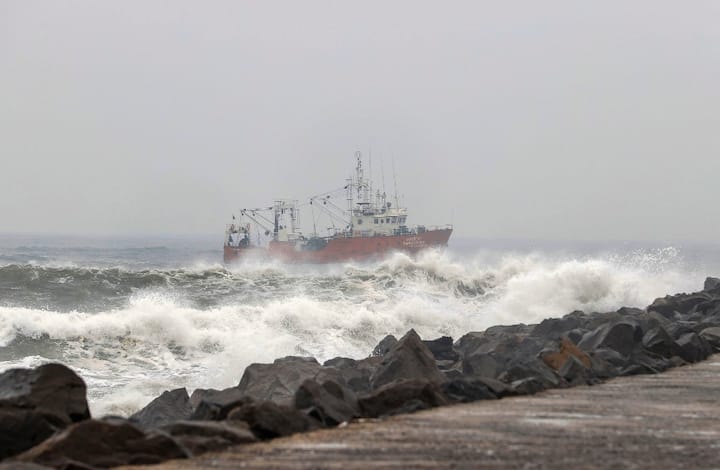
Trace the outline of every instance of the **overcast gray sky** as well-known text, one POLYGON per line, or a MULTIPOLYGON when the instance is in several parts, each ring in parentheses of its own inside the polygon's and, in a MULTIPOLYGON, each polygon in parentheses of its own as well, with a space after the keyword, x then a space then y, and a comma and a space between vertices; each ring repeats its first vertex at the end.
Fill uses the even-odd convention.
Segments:
POLYGON ((72 233, 220 233, 231 213, 240 207, 265 205, 275 197, 304 197, 340 186, 353 167, 353 151, 372 149, 376 177, 383 159, 387 186, 391 180, 391 161, 394 157, 399 188, 410 211, 410 223, 455 223, 457 236, 570 239, 716 240, 720 232, 720 2, 714 1, 400 1, 66 1, 0 0, 0 232, 46 231, 72 233))

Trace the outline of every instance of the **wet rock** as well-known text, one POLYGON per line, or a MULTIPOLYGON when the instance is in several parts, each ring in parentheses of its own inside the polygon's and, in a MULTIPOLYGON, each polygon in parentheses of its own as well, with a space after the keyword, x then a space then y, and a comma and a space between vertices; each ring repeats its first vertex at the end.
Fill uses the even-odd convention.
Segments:
POLYGON ((477 353, 465 358, 462 362, 462 370, 463 374, 470 375, 490 377, 497 377, 500 370, 500 365, 496 359, 489 353, 477 353))
POLYGON ((370 382, 372 388, 376 389, 391 382, 402 379, 420 379, 440 383, 446 378, 438 368, 432 354, 414 330, 411 330, 397 342, 388 353, 384 355, 381 364, 371 377, 370 382))
POLYGON ((159 427, 174 421, 185 420, 189 418, 193 411, 189 402, 189 397, 186 388, 181 388, 170 391, 166 391, 152 401, 144 408, 131 416, 129 420, 134 423, 143 428, 152 428, 159 427))
POLYGON ((334 368, 321 366, 314 358, 290 356, 275 360, 275 361, 271 364, 251 364, 246 369, 237 388, 245 395, 249 396, 259 401, 273 401, 277 403, 290 405, 294 399, 294 395, 301 383, 308 379, 312 379, 321 382, 329 380, 345 384, 341 372, 334 368))
POLYGON ((402 379, 381 386, 372 393, 358 399, 359 406, 364 416, 374 418, 389 415, 446 405, 449 403, 437 382, 418 379, 402 379))
POLYGON ((508 384, 512 384, 521 380, 530 378, 534 378, 541 382, 545 388, 552 388, 566 385, 563 379, 552 369, 543 362, 535 357, 524 361, 518 361, 510 363, 505 370, 498 376, 498 380, 508 384))
POLYGON ((718 289, 720 289, 720 278, 711 277, 707 277, 705 281, 704 280, 704 285, 703 290, 706 291, 710 291, 718 289))
POLYGON ((633 350, 641 344, 643 333, 639 325, 635 322, 631 320, 622 320, 602 325, 585 335, 578 345, 583 351, 594 351, 601 348, 614 350, 625 356, 629 355, 633 350))
POLYGON ((493 378, 489 377, 479 377, 476 376, 472 377, 468 377, 467 379, 478 385, 483 385, 488 388, 491 392, 499 398, 509 395, 511 391, 507 384, 493 378))
POLYGON ((697 306, 701 305, 713 300, 713 297, 707 292, 697 292, 690 294, 679 294, 656 299, 652 304, 647 307, 647 311, 654 311, 659 313, 669 319, 680 319, 684 316, 692 313, 697 306))
POLYGON ((372 352, 372 356, 383 356, 388 353, 397 342, 398 341, 395 336, 391 335, 386 335, 376 346, 372 352))
POLYGON ((453 339, 447 335, 433 340, 423 340, 423 344, 429 349, 436 361, 457 361, 460 356, 453 348, 453 339))
POLYGON ((677 341, 681 351, 679 355, 684 360, 691 363, 706 359, 712 352, 710 345, 705 340, 695 333, 693 332, 682 335, 677 341))
POLYGON ((453 348, 464 358, 474 354, 495 352, 500 353, 511 353, 517 351, 518 347, 529 334, 535 326, 520 324, 519 325, 501 326, 496 326, 489 328, 483 332, 471 332, 461 337, 453 348))
POLYGON ((255 436, 264 440, 285 436, 317 428, 317 424, 303 413, 291 407, 268 401, 250 403, 234 409, 228 414, 228 420, 233 421, 237 420, 246 422, 255 436))
POLYGON ((345 385, 356 393, 366 393, 371 390, 370 379, 382 362, 382 356, 371 356, 361 360, 355 360, 347 358, 335 358, 327 361, 322 365, 325 367, 331 367, 337 369, 345 382, 345 385))
POLYGON ((313 380, 306 380, 299 388, 295 395, 295 408, 304 411, 326 426, 336 426, 343 422, 347 422, 360 416, 356 395, 351 390, 331 381, 327 381, 321 385, 313 380))
POLYGON ((499 397, 482 381, 463 378, 449 381, 441 384, 441 389, 445 396, 454 402, 466 403, 480 400, 495 399, 499 397))
MULTIPOLYGON (((32 463, 28 462, 8 462, 4 463, 0 463, 0 470, 50 470, 53 468, 46 466, 32 463)), ((74 468, 71 470, 83 470, 79 468, 74 468)))
POLYGON ((194 455, 210 451, 223 449, 232 445, 256 442, 257 438, 250 430, 248 424, 242 421, 177 421, 162 427, 162 431, 170 434, 173 438, 194 455))
POLYGON ((582 350, 566 337, 561 337, 555 344, 553 348, 546 348, 538 354, 544 363, 556 371, 561 369, 566 362, 572 358, 577 359, 586 368, 591 368, 591 360, 587 353, 582 350))
POLYGON ((511 393, 514 395, 532 395, 538 393, 547 389, 548 388, 543 381, 536 377, 528 377, 512 382, 510 385, 511 393))
POLYGON ((711 327, 703 329, 700 333, 700 337, 706 341, 713 349, 716 352, 720 352, 720 327, 711 327))
POLYGON ((15 458, 20 461, 31 462, 58 468, 76 468, 76 464, 103 468, 123 465, 154 464, 170 459, 185 458, 189 456, 186 450, 168 435, 154 432, 146 433, 129 422, 111 422, 96 420, 86 420, 72 425, 15 458))
POLYGON ((203 399, 207 396, 210 396, 217 393, 221 392, 221 390, 213 389, 205 389, 199 388, 194 390, 189 399, 189 404, 192 409, 195 410, 203 399))
POLYGON ((573 385, 593 383, 589 357, 587 357, 587 364, 571 354, 562 364, 557 373, 568 383, 573 385))
POLYGON ((18 408, 34 410, 47 415, 53 415, 67 424, 84 420, 89 418, 90 414, 86 398, 86 386, 84 381, 70 369, 64 365, 51 363, 32 369, 10 369, 0 375, 0 408, 18 408))
POLYGON ((650 330, 643 336, 642 343, 643 347, 649 351, 660 356, 667 358, 675 356, 680 356, 681 352, 681 348, 667 331, 663 327, 659 326, 650 330))
POLYGON ((65 423, 52 415, 48 416, 33 409, 0 408, 0 460, 20 453, 38 444, 52 435, 55 431, 64 427, 65 423))
MULTIPOLYGON (((233 408, 252 402, 253 398, 246 396, 237 386, 219 391, 215 390, 208 390, 203 392, 198 398, 200 402, 192 414, 190 419, 194 420, 211 421, 224 420, 233 408)), ((193 399, 197 394, 193 393, 193 399)))
POLYGON ((584 313, 577 311, 560 318, 554 318, 546 319, 533 328, 533 329, 530 335, 554 340, 566 335, 570 331, 575 329, 584 327, 586 321, 584 313))

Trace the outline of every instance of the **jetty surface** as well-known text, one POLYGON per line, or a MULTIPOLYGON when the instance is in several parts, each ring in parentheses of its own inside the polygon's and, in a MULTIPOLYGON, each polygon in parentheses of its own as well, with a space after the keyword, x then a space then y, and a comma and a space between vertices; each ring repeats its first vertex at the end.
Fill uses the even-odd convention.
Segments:
POLYGON ((437 468, 541 468, 559 465, 568 468, 720 468, 720 353, 705 361, 658 374, 616 378, 599 385, 550 390, 533 396, 524 396, 449 406, 381 420, 365 420, 337 428, 305 433, 261 443, 238 446, 186 460, 176 460, 145 468, 163 469, 180 468, 280 468, 284 469, 437 468))

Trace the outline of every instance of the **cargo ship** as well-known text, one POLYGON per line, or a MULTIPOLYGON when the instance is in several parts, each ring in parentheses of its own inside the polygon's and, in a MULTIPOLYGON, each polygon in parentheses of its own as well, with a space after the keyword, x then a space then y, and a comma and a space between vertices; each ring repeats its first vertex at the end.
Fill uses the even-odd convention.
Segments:
POLYGON ((275 259, 289 263, 329 263, 373 260, 382 258, 393 252, 403 252, 413 254, 428 248, 446 246, 454 228, 450 224, 441 226, 407 225, 408 209, 399 205, 396 186, 394 200, 390 201, 384 190, 373 193, 373 184, 370 178, 365 178, 362 155, 356 151, 355 175, 347 179, 343 187, 311 197, 301 206, 297 200, 278 199, 269 207, 239 210, 239 217, 233 216, 233 222, 226 226, 224 249, 224 262, 229 263, 246 259, 275 259), (299 214, 302 206, 309 210, 312 216, 312 230, 307 236, 299 229, 299 214), (319 215, 330 222, 326 235, 319 235, 316 228, 319 215))

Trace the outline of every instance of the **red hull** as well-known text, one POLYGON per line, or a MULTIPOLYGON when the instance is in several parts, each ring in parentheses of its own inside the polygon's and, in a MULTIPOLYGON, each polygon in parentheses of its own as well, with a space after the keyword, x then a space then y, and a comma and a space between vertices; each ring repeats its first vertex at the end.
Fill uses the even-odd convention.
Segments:
POLYGON ((390 236, 352 237, 341 237, 329 239, 327 245, 317 250, 304 250, 296 249, 296 245, 292 242, 285 242, 271 241, 267 249, 252 247, 224 247, 224 261, 228 263, 252 256, 268 257, 291 263, 327 263, 342 262, 352 260, 358 261, 381 258, 394 251, 409 253, 416 253, 427 248, 446 246, 453 229, 445 229, 431 230, 417 234, 390 236))

